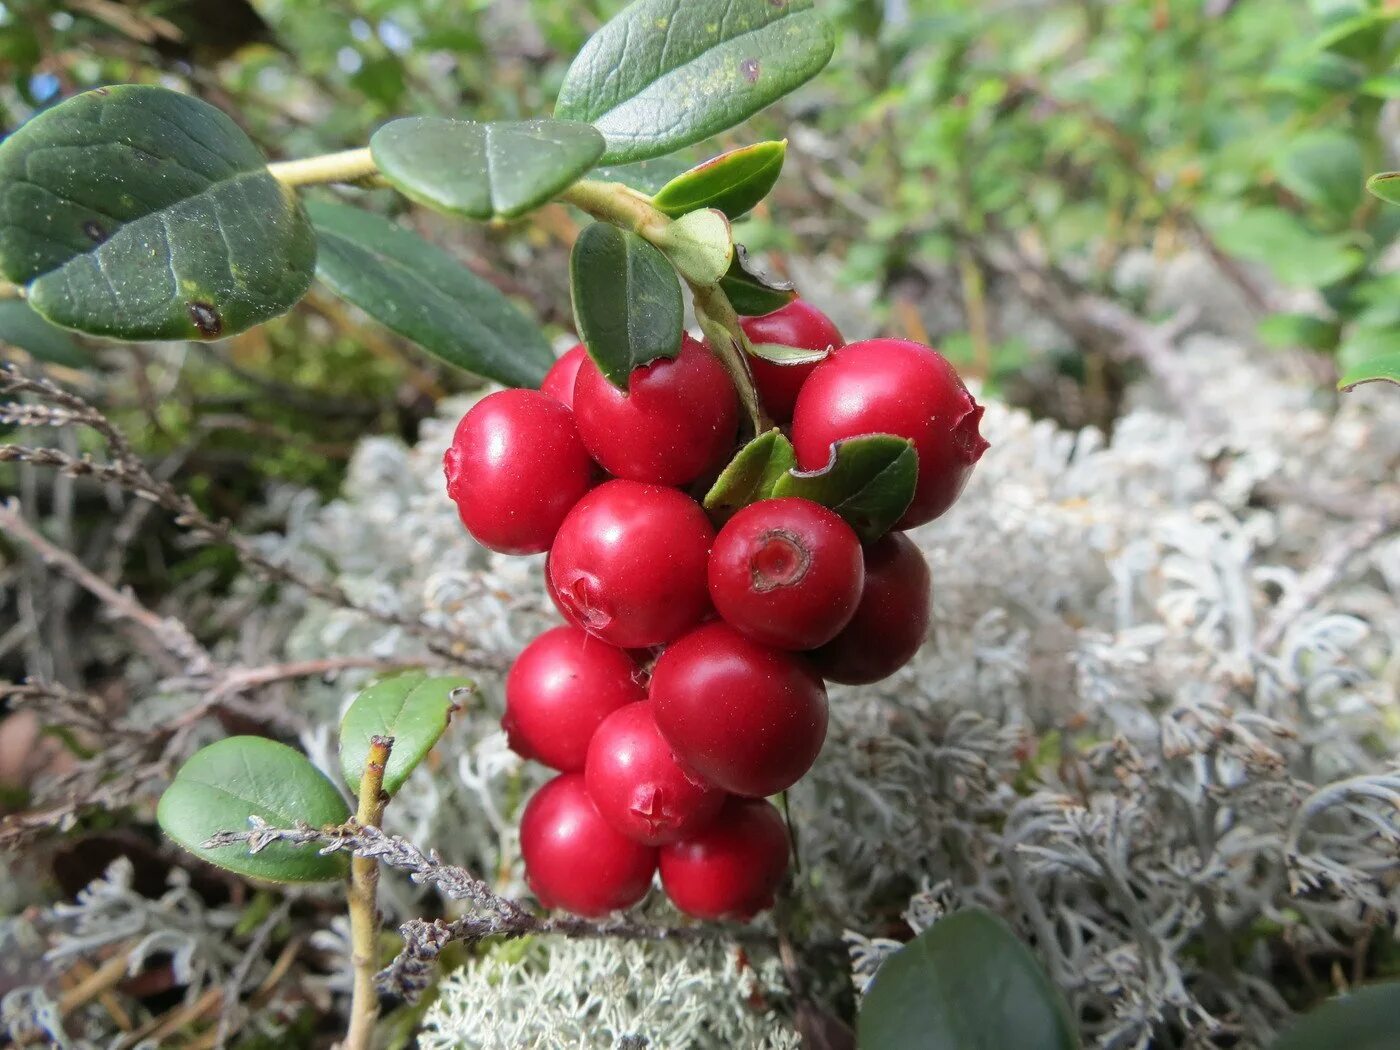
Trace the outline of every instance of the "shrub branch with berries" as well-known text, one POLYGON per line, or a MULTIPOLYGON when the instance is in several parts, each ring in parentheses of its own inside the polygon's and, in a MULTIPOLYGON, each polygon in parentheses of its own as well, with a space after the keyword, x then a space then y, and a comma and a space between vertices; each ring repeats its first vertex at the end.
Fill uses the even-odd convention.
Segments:
MULTIPOLYGON (((445 459, 448 488, 468 532, 495 552, 548 554, 549 593, 567 622, 530 643, 510 671, 505 726, 515 750, 560 771, 525 807, 520 828, 528 880, 542 904, 594 918, 638 903, 656 875, 679 910, 701 919, 748 918, 771 905, 788 867, 790 830, 770 801, 808 772, 826 737, 824 681, 875 682, 908 661, 927 629, 928 566, 899 531, 933 519, 952 505, 983 449, 978 408, 949 364, 929 347, 886 339, 848 345, 818 308, 752 270, 731 226, 764 198, 779 176, 787 144, 769 141, 727 152, 655 187, 630 164, 670 153, 734 125, 815 75, 832 54, 832 31, 809 0, 638 0, 590 39, 563 81, 554 118, 503 122, 407 117, 379 128, 364 149, 271 164, 230 118, 202 101, 157 87, 123 85, 89 91, 42 113, 0 146, 0 290, 56 325, 127 340, 226 338, 289 310, 317 276, 331 290, 436 356, 509 387, 483 398, 461 421, 445 459), (302 187, 334 184, 389 185, 417 204, 470 219, 504 222, 559 200, 593 217, 573 247, 569 278, 579 345, 555 363, 540 329, 487 281, 389 219, 324 198, 302 201, 302 187), (686 287, 703 340, 684 331, 686 287)), ((297 751, 266 739, 230 737, 191 756, 162 798, 158 818, 173 839, 206 859, 249 877, 287 882, 347 878, 355 986, 347 1048, 367 1047, 374 1029, 378 860, 304 848, 276 828, 377 827, 394 792, 440 738, 466 680, 413 673, 376 684, 359 696, 341 727, 342 775, 357 799, 353 818, 337 787, 297 751), (259 838, 229 841, 252 821, 259 838)))
MULTIPOLYGON (((830 320, 814 305, 797 300, 738 324, 748 343, 783 349, 756 371, 757 421, 768 417, 785 422, 737 449, 741 399, 714 345, 677 330, 673 356, 657 354, 612 379, 607 337, 569 349, 544 379, 541 391, 505 390, 483 397, 460 421, 444 458, 447 488, 469 533, 483 546, 507 554, 547 553, 546 586, 568 625, 549 630, 527 646, 508 675, 504 724, 514 751, 560 771, 528 804, 520 823, 528 882, 543 903, 592 917, 637 904, 659 870, 665 892, 681 911, 703 919, 745 918, 770 905, 788 865, 788 832, 768 798, 788 790, 808 771, 821 749, 828 721, 824 678, 848 684, 876 682, 904 666, 928 632, 929 570, 916 546, 893 528, 925 524, 952 506, 986 445, 977 430, 981 412, 948 362, 930 347, 888 338, 846 345, 830 320)), ((612 332, 620 321, 601 319, 576 296, 575 312, 612 332)))

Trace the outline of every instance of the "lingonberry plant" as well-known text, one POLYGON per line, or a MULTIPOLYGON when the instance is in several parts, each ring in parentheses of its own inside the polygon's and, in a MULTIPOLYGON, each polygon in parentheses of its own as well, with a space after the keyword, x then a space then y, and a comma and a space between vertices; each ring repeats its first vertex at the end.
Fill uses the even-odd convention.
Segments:
MULTIPOLYGON (((547 586, 569 624, 544 633, 522 652, 508 679, 504 726, 516 751, 561 772, 525 804, 519 830, 526 878, 542 905, 596 918, 640 902, 656 876, 678 910, 701 919, 746 918, 771 905, 788 868, 790 832, 767 797, 789 790, 816 761, 827 730, 827 677, 869 683, 908 661, 928 625, 928 571, 915 547, 896 533, 947 512, 986 446, 977 430, 981 412, 948 362, 928 346, 883 339, 848 346, 818 305, 753 273, 731 227, 775 185, 786 143, 764 142, 725 153, 645 193, 630 163, 666 154, 730 127, 817 73, 832 52, 832 32, 809 0, 638 0, 590 39, 565 77, 553 118, 502 122, 407 117, 378 128, 364 149, 270 164, 225 113, 164 88, 125 85, 89 91, 43 113, 0 145, 0 266, 8 291, 55 324, 128 340, 226 338, 289 310, 316 276, 335 293, 437 356, 510 388, 483 396, 462 419, 444 456, 447 490, 468 533, 503 554, 547 554, 547 586), (301 188, 329 184, 391 186, 415 203, 477 221, 507 222, 557 200, 593 217, 573 246, 569 280, 579 344, 556 363, 538 326, 486 281, 391 220, 325 197, 302 201, 301 188), (685 332, 684 284, 702 337, 685 332)), ((375 829, 392 794, 440 738, 464 680, 411 673, 369 687, 350 708, 341 731, 342 774, 358 800, 353 819, 337 788, 300 753, 267 739, 231 737, 196 753, 180 770, 160 803, 159 821, 172 838, 211 862, 252 878, 311 882, 347 876, 356 973, 348 1048, 368 1046, 376 1017, 377 863, 373 850, 314 852, 267 830, 375 829), (253 836, 230 843, 252 820, 253 836)))

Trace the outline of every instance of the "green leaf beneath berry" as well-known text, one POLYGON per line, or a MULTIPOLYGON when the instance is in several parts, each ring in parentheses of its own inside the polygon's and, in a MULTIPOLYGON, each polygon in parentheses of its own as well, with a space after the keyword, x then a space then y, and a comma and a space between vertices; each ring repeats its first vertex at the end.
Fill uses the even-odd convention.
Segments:
POLYGON ((866 995, 858 1019, 859 1046, 887 1050, 1075 1050, 1079 1044, 1069 1025, 1067 1009, 1060 995, 1032 955, 1000 918, 983 909, 973 907, 942 918, 882 963, 866 995))
POLYGON ((655 194, 653 202, 658 209, 673 217, 703 208, 715 208, 732 220, 737 219, 749 211, 771 191, 781 171, 786 151, 786 140, 762 142, 730 151, 713 158, 673 179, 655 194))
POLYGON ((303 296, 312 278, 316 251, 314 234, 296 194, 269 174, 264 156, 227 115, 197 99, 157 87, 126 85, 88 91, 40 114, 0 144, 0 275, 27 288, 29 305, 55 324, 97 335, 136 340, 211 339, 233 335, 287 311, 303 296))
POLYGON ((249 817, 256 816, 275 828, 288 828, 301 821, 316 827, 343 823, 350 815, 346 802, 331 782, 301 752, 278 742, 259 737, 244 736, 225 738, 193 754, 179 770, 158 803, 157 819, 164 832, 185 849, 212 864, 241 875, 280 882, 318 882, 344 877, 349 862, 342 854, 322 856, 314 848, 275 842, 253 855, 244 843, 210 849, 202 845, 217 832, 249 830, 249 817))
POLYGON ((1394 1047, 1397 1029, 1400 1025, 1400 982, 1390 982, 1352 989, 1350 993, 1331 999, 1307 1013, 1283 1033, 1270 1050, 1390 1050, 1394 1047))
POLYGON ((846 520, 863 540, 872 540, 886 533, 908 508, 914 496, 918 471, 917 454, 909 440, 890 435, 876 434, 857 437, 834 443, 829 463, 819 471, 806 472, 791 470, 779 478, 771 493, 775 497, 800 497, 827 506, 846 520))
POLYGON ((735 243, 733 259, 729 269, 719 283, 737 313, 743 316, 760 316, 777 310, 796 299, 797 294, 791 282, 774 279, 761 272, 753 263, 743 245, 735 243))
POLYGON ((547 120, 503 121, 486 123, 430 117, 396 119, 378 130, 369 141, 372 155, 383 176, 409 197, 430 207, 479 219, 514 218, 548 201, 588 171, 602 154, 605 143, 600 133, 586 122, 547 120))
POLYGON ((720 520, 725 520, 747 505, 773 496, 775 487, 781 478, 795 466, 795 454, 791 442, 776 428, 754 438, 740 450, 726 467, 704 498, 704 508, 720 520))
POLYGON ((315 202, 308 206, 321 241, 316 273, 331 291, 447 363, 511 386, 536 387, 555 359, 541 330, 500 292, 432 244, 381 216, 343 205, 315 202))
POLYGON ((606 161, 614 163, 659 156, 734 126, 807 81, 825 66, 835 45, 832 27, 808 0, 636 0, 603 26, 583 47, 567 72, 556 105, 555 117, 593 122, 607 139, 606 161))
POLYGON ((90 362, 84 350, 77 345, 67 332, 50 323, 32 309, 24 300, 0 300, 0 344, 9 344, 23 350, 37 361, 77 368, 86 367, 90 362))
POLYGON ((396 675, 370 685, 357 696, 343 718, 340 731, 340 756, 342 772, 348 784, 358 793, 372 739, 377 736, 393 738, 393 745, 383 778, 383 791, 391 797, 442 736, 456 707, 454 692, 471 687, 470 679, 454 676, 430 676, 420 670, 396 675))
POLYGON ((1345 392, 1365 383, 1381 381, 1400 384, 1400 349, 1398 351, 1369 358, 1347 369, 1338 381, 1338 389, 1345 392))
POLYGON ((632 370, 660 358, 673 358, 679 353, 684 322, 684 310, 679 280, 667 257, 638 235, 599 221, 584 229, 574 244, 570 260, 571 295, 576 328, 591 358, 611 383, 625 391, 632 370))

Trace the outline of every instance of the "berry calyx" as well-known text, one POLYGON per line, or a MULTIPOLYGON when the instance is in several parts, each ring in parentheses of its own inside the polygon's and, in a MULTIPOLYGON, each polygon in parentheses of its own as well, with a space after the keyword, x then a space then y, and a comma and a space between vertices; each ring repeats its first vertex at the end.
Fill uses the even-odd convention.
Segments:
POLYGON ((546 374, 540 385, 539 390, 572 410, 573 404, 573 392, 577 374, 582 363, 586 356, 586 349, 580 342, 558 358, 546 374))
POLYGON ((644 845, 659 845, 698 832, 713 819, 724 802, 725 794, 687 771, 679 763, 658 729, 649 703, 635 703, 616 710, 600 724, 591 741, 584 770, 585 785, 600 814, 617 831, 644 845))
POLYGON ((850 622, 831 642, 810 654, 812 661, 824 678, 845 684, 869 684, 888 677, 912 659, 929 631, 931 612, 930 573, 926 561, 916 545, 901 533, 889 533, 865 548, 865 581, 859 604, 850 622))
POLYGON ((988 445, 977 429, 983 413, 947 360, 934 349, 906 340, 876 339, 844 346, 816 368, 801 389, 794 408, 792 434, 799 467, 812 472, 828 466, 834 442, 866 434, 886 433, 911 440, 918 457, 918 479, 913 500, 894 528, 904 530, 937 518, 954 503, 988 445))
POLYGON ((719 622, 702 625, 673 643, 657 660, 649 689, 655 721, 680 762, 720 788, 738 795, 764 797, 787 789, 805 774, 818 755, 827 729, 827 699, 821 680, 797 656, 756 643, 727 624, 719 622))
POLYGON ((667 643, 700 621, 711 609, 706 581, 707 561, 715 533, 699 504, 676 489, 615 479, 599 486, 580 500, 561 525, 547 561, 554 595, 571 623, 620 648, 642 648, 667 643))
POLYGON ((710 598, 724 620, 754 640, 780 649, 811 650, 830 641, 852 619, 861 595, 865 570, 859 541, 850 526, 833 511, 808 500, 792 497, 760 501, 745 507, 725 524, 716 538, 708 566, 710 598))
MULTIPOLYGON (((843 337, 833 322, 821 311, 805 300, 797 299, 768 314, 741 318, 739 324, 752 344, 777 344, 815 351, 839 348, 844 345, 843 337)), ((753 379, 765 409, 777 423, 790 422, 799 390, 821 360, 797 364, 781 364, 751 355, 748 360, 753 379)))
POLYGON ((602 818, 586 792, 582 774, 570 773, 555 777, 531 797, 520 820, 520 841, 527 882, 544 907, 561 907, 583 917, 597 917, 635 905, 647 894, 657 864, 657 850, 632 841, 616 831, 602 818))
POLYGON ((495 392, 477 402, 461 419, 443 461, 448 493, 457 505, 461 521, 474 538, 489 549, 506 554, 536 554, 549 548, 564 518, 591 486, 594 468, 567 408, 538 391, 514 389, 495 392))
POLYGON ((731 381, 718 359, 702 344, 685 334, 675 359, 659 359, 632 371, 626 392, 615 387, 587 356, 581 362, 575 384, 573 406, 582 440, 594 458, 614 477, 673 486, 685 485, 720 466, 733 448, 738 426, 738 398, 731 381))
POLYGON ((559 626, 543 633, 521 651, 506 678, 506 707, 502 722, 512 749, 521 755, 562 771, 582 771, 591 739, 602 722, 617 709, 646 699, 641 673, 630 655, 572 626, 559 626))
POLYGON ((776 809, 766 800, 731 797, 714 821, 702 832, 660 849, 659 866, 663 887, 676 908, 696 918, 747 920, 771 905, 789 865, 789 842, 784 822, 776 809))

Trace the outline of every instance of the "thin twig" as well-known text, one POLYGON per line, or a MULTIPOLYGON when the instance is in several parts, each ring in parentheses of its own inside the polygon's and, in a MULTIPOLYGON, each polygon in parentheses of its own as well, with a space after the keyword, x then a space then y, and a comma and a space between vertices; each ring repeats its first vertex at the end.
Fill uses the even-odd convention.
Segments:
POLYGON ((400 955, 376 977, 380 988, 412 1000, 428 986, 435 959, 445 945, 454 941, 473 943, 489 937, 513 939, 530 935, 559 935, 578 938, 613 938, 622 940, 736 942, 772 946, 773 934, 753 929, 718 926, 672 926, 638 923, 625 918, 593 920, 568 916, 544 917, 534 914, 521 902, 495 893, 486 883, 464 868, 444 864, 435 852, 426 853, 408 841, 373 827, 361 827, 353 823, 337 827, 315 828, 303 823, 293 828, 276 829, 255 817, 249 819, 251 830, 219 832, 204 843, 205 849, 245 843, 253 854, 276 842, 319 846, 322 853, 348 852, 407 872, 415 883, 434 886, 450 899, 468 901, 475 912, 454 921, 413 919, 399 926, 405 943, 400 955))
POLYGON ((169 652, 181 661, 187 673, 194 675, 207 675, 213 667, 213 661, 208 652, 179 620, 154 614, 127 592, 120 591, 88 569, 72 553, 53 544, 27 522, 17 499, 12 498, 0 503, 0 530, 28 546, 48 565, 74 580, 117 615, 143 627, 169 652))
POLYGON ((1319 554, 1311 566, 1298 580, 1295 586, 1285 593, 1256 637, 1255 650, 1266 654, 1277 646, 1294 623, 1318 602, 1342 576, 1353 559, 1363 553, 1397 526, 1397 518, 1390 514, 1382 514, 1371 519, 1360 521, 1319 554))
POLYGON ((428 624, 417 617, 381 609, 357 600, 336 583, 308 579, 292 568, 267 558, 227 520, 211 518, 188 496, 168 482, 155 478, 112 422, 81 397, 61 389, 48 380, 25 377, 10 365, 0 366, 0 394, 32 394, 49 404, 37 405, 15 402, 0 406, 0 421, 28 425, 85 425, 97 431, 107 443, 115 462, 104 464, 55 449, 14 444, 0 446, 0 462, 18 462, 56 469, 72 477, 88 477, 112 484, 158 505, 172 514, 176 523, 202 542, 229 546, 248 570, 266 581, 292 585, 327 603, 352 610, 420 638, 432 653, 466 666, 488 670, 502 670, 505 664, 499 657, 476 650, 470 640, 445 627, 428 624))

